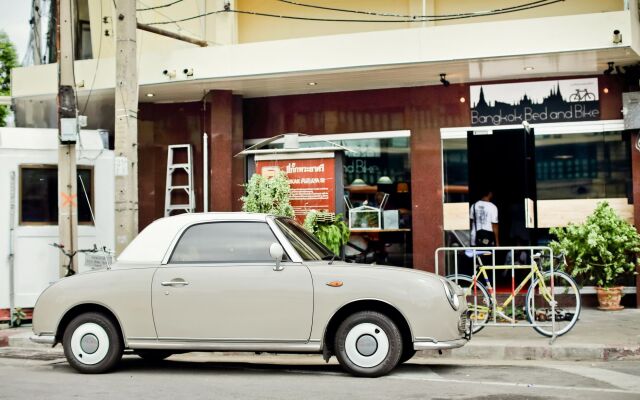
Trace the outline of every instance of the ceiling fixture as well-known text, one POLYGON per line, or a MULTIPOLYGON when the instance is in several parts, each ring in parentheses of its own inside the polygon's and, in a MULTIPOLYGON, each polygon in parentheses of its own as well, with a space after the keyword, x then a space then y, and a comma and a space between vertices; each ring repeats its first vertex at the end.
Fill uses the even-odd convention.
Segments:
POLYGON ((524 69, 526 71, 533 71, 535 68, 531 66, 525 66, 524 69))
POLYGON ((147 92, 146 97, 149 97, 150 98, 155 96, 154 93, 148 93, 147 92))
POLYGON ((609 93, 609 89, 605 87, 603 90, 604 93, 607 94, 609 93))
POLYGON ((459 103, 465 103, 466 99, 465 97, 460 97, 459 101, 461 102, 459 103))
POLYGON ((307 85, 312 86, 316 86, 317 84, 317 82, 308 82, 307 85))
POLYGON ((605 70, 603 72, 604 75, 611 75, 614 70, 614 62, 608 62, 608 68, 605 70))
POLYGON ((451 84, 450 83, 446 78, 446 73, 441 73, 440 76, 440 82, 446 87, 447 87, 451 84))

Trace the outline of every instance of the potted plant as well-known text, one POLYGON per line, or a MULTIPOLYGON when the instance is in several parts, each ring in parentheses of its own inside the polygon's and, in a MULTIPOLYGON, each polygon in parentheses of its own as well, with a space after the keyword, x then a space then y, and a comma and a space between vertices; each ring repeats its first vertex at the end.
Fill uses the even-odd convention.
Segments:
POLYGON ((313 210, 307 214, 303 225, 306 229, 315 236, 336 255, 340 255, 342 247, 347 243, 350 235, 349 227, 343 219, 341 214, 336 215, 332 213, 320 212, 313 210))
POLYGON ((272 177, 266 178, 259 174, 253 174, 248 183, 245 185, 246 195, 240 199, 243 203, 242 210, 246 212, 266 213, 279 216, 294 217, 294 210, 290 203, 290 185, 287 176, 283 171, 279 171, 272 177))
POLYGON ((638 255, 640 251, 640 236, 634 227, 617 215, 615 210, 605 201, 599 203, 593 213, 581 224, 570 224, 566 227, 556 228, 551 228, 550 232, 558 238, 549 244, 554 252, 563 252, 567 258, 567 265, 563 268, 583 284, 595 284, 601 310, 619 310, 623 308, 620 304, 623 289, 620 285, 623 280, 636 273, 635 269, 639 262, 638 255))

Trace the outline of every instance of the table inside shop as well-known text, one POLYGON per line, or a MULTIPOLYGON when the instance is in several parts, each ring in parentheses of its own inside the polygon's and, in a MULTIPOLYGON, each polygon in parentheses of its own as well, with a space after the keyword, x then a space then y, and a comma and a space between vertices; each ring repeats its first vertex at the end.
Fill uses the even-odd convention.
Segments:
POLYGON ((402 234, 403 253, 402 262, 402 267, 407 267, 407 240, 408 234, 412 230, 408 228, 387 229, 353 228, 349 231, 353 234, 361 236, 367 240, 367 249, 360 249, 359 247, 351 245, 351 247, 361 251, 366 261, 366 256, 372 248, 374 253, 377 257, 380 250, 384 250, 384 245, 387 243, 395 243, 393 242, 384 241, 384 236, 388 236, 388 234, 393 234, 398 233, 402 234))

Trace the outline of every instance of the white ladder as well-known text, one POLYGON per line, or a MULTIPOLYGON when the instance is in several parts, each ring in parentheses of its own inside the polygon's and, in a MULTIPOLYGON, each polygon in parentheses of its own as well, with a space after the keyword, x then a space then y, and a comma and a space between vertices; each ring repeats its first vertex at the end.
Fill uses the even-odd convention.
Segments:
POLYGON ((164 216, 168 217, 175 211, 180 211, 190 213, 195 211, 195 197, 193 187, 193 181, 192 154, 191 145, 187 144, 180 144, 178 145, 169 145, 168 149, 165 198, 165 209, 164 216), (172 204, 172 192, 175 190, 183 190, 187 193, 188 201, 186 204, 172 204), (174 185, 174 172, 182 170, 187 174, 187 185, 174 185), (176 151, 186 151, 187 159, 186 163, 174 163, 174 156, 176 151))

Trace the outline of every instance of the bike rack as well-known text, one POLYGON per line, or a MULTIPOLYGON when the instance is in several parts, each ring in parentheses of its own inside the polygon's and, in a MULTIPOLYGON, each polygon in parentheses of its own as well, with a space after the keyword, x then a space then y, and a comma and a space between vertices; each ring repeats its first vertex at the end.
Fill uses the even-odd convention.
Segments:
MULTIPOLYGON (((486 287, 492 300, 492 314, 493 318, 491 322, 477 323, 477 313, 478 295, 475 283, 478 279, 474 279, 474 289, 473 293, 475 318, 474 323, 483 326, 514 327, 551 327, 552 336, 548 344, 553 344, 557 337, 556 323, 555 319, 556 306, 554 282, 554 262, 553 251, 550 247, 542 246, 518 246, 510 247, 442 247, 435 250, 435 273, 440 275, 440 259, 445 260, 445 269, 447 256, 453 254, 454 262, 452 275, 444 270, 443 276, 453 275, 456 283, 459 269, 458 261, 460 253, 473 261, 473 271, 472 278, 476 276, 479 268, 484 267, 488 274, 491 270, 491 282, 492 288, 486 287), (541 257, 549 257, 549 264, 551 299, 551 323, 545 323, 535 322, 536 313, 534 304, 532 309, 533 321, 520 321, 515 319, 516 299, 515 270, 533 270, 534 254, 541 253, 541 257), (496 279, 496 270, 511 270, 511 294, 514 298, 511 302, 511 309, 512 321, 498 322, 498 307, 495 287, 496 279), (527 251, 531 264, 520 265, 515 263, 515 254, 523 251, 527 251), (496 263, 496 252, 510 255, 510 264, 504 263, 496 263), (478 256, 491 256, 491 264, 478 264, 478 256)), ((532 284, 536 278, 535 274, 528 284, 532 284)), ((539 268, 540 272, 544 273, 543 267, 540 263, 539 268)))

